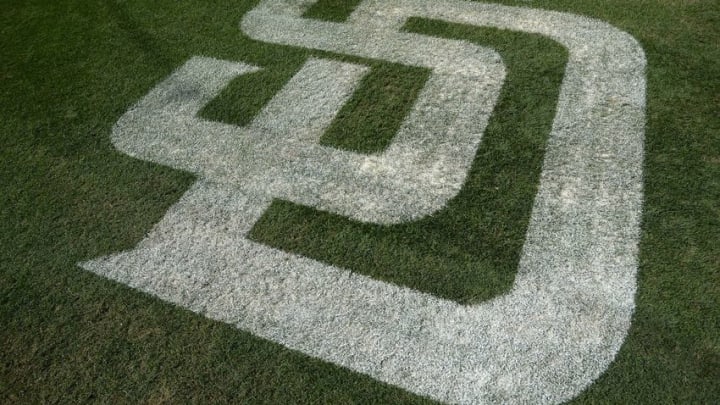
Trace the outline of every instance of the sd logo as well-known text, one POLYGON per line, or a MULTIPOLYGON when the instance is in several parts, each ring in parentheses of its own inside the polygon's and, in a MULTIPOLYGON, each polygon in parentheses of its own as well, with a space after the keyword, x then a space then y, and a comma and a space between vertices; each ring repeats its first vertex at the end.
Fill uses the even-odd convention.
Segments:
POLYGON ((260 69, 246 64, 201 57, 192 58, 121 117, 111 135, 116 148, 132 156, 194 172, 200 179, 134 250, 82 263, 83 268, 289 347, 435 399, 453 402, 560 402, 576 395, 605 370, 624 340, 633 313, 641 201, 645 84, 643 51, 632 37, 602 22, 562 13, 451 0, 364 1, 345 24, 302 19, 302 12, 314 1, 264 0, 242 19, 241 29, 254 39, 424 67, 433 72, 390 147, 378 155, 364 155, 321 146, 317 141, 367 71, 366 66, 311 58, 248 126, 240 127, 200 119, 196 113, 236 77, 260 69), (399 32, 409 16, 542 34, 568 47, 569 59, 515 283, 510 293, 479 305, 465 306, 410 289, 392 285, 248 240, 247 234, 275 197, 364 221, 387 224, 414 220, 439 210, 461 189, 506 74, 502 61, 493 50, 462 42, 399 32))

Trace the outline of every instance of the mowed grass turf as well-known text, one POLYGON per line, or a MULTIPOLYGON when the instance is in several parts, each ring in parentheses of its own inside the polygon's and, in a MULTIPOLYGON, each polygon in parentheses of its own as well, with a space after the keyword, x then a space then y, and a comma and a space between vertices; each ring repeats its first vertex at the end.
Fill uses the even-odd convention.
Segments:
MULTIPOLYGON (((369 153, 384 149, 429 74, 421 69, 247 40, 238 27, 240 19, 256 2, 204 1, 7 1, 0 13, 0 301, 1 332, 0 403, 73 402, 419 403, 430 401, 215 322, 81 270, 76 262, 134 247, 194 181, 192 175, 123 156, 110 143, 111 126, 135 102, 194 54, 261 65, 265 70, 237 79, 201 112, 205 118, 237 124, 247 123, 311 55, 370 65, 373 70, 321 140, 326 145, 369 153)), ((636 313, 626 342, 608 371, 574 402, 713 403, 720 401, 720 54, 720 5, 715 1, 651 0, 643 1, 503 2, 507 4, 566 11, 602 19, 633 35, 643 45, 648 61, 645 192, 636 313)), ((565 63, 566 51, 548 38, 411 18, 403 30, 469 41, 498 50, 509 73, 465 188, 443 211, 415 223, 386 227, 361 224, 278 199, 251 232, 253 239, 368 275, 468 304, 499 295, 512 285, 565 63)), ((305 16, 342 22, 358 1, 320 0, 305 16)))

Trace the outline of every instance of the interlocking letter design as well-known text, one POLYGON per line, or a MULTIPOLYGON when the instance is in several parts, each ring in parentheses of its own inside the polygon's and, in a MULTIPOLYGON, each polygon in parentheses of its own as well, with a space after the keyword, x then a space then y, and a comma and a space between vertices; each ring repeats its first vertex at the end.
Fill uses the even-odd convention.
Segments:
POLYGON ((133 250, 81 263, 86 269, 291 348, 438 400, 462 403, 495 402, 558 402, 574 397, 606 369, 625 338, 633 313, 641 206, 645 84, 643 51, 632 37, 602 22, 564 13, 451 0, 365 0, 344 24, 301 18, 313 0, 264 0, 243 18, 240 29, 253 39, 429 68, 432 74, 391 145, 382 154, 364 155, 322 146, 317 141, 368 69, 361 65, 311 58, 248 126, 241 127, 200 119, 196 113, 236 77, 260 69, 246 64, 201 57, 192 58, 120 118, 111 134, 115 147, 132 156, 196 173, 200 179, 133 250), (340 214, 361 221, 389 224, 409 221, 435 212, 460 191, 505 77, 505 69, 496 51, 468 43, 400 32, 404 22, 412 16, 546 35, 568 48, 569 59, 515 283, 509 293, 482 304, 465 306, 414 290, 389 284, 251 241, 246 235, 275 197, 340 214))

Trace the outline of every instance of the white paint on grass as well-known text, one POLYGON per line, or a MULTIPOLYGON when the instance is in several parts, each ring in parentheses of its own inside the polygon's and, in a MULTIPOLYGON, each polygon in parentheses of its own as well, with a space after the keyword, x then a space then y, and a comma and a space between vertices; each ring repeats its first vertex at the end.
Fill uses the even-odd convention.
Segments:
POLYGON ((134 250, 82 263, 84 268, 286 346, 432 398, 452 402, 561 402, 578 394, 607 368, 625 338, 633 311, 642 192, 641 183, 645 97, 644 54, 634 38, 602 22, 564 13, 458 1, 401 0, 390 2, 365 0, 345 24, 307 20, 300 16, 313 1, 265 0, 243 18, 242 31, 258 40, 432 68, 432 75, 391 146, 381 154, 366 156, 320 146, 317 141, 368 68, 329 60, 311 59, 248 127, 240 127, 203 120, 196 113, 235 77, 259 69, 246 64, 195 57, 160 84, 118 121, 112 133, 115 147, 133 156, 197 173, 200 179, 134 250), (398 32, 410 15, 546 35, 567 47, 569 59, 515 283, 510 293, 478 305, 467 306, 380 281, 248 240, 246 235, 274 198, 283 198, 364 221, 392 224, 418 218, 442 208, 461 188, 505 75, 503 66, 495 51, 467 43, 398 32))

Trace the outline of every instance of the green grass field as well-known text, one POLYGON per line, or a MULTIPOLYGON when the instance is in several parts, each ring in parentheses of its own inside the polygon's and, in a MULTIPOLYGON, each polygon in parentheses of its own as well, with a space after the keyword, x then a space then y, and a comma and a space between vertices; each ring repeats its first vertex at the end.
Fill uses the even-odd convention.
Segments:
MULTIPOLYGON (((429 75, 419 68, 252 41, 237 26, 256 1, 6 0, 0 13, 0 321, 0 403, 188 403, 423 403, 432 401, 218 323, 85 271, 76 263, 134 247, 194 182, 193 175, 131 158, 115 150, 110 141, 111 128, 121 115, 158 83, 195 54, 263 66, 263 71, 238 78, 202 111, 203 118, 239 125, 248 123, 312 55, 364 64, 373 68, 320 141, 327 146, 368 153, 385 149, 429 75)), ((643 216, 635 315, 627 339, 610 368, 572 403, 720 403, 720 3, 710 0, 574 1, 502 1, 506 4, 570 12, 604 20, 638 39, 647 56, 647 96, 643 216)), ((540 36, 413 18, 403 27, 405 31, 468 41, 496 49, 508 69, 506 80, 463 191, 436 215, 407 224, 387 226, 366 224, 277 199, 249 234, 254 240, 376 278, 463 303, 476 303, 506 292, 513 283, 567 59, 566 49, 540 36)), ((305 17, 342 22, 360 1, 320 0, 306 12, 305 17)))

